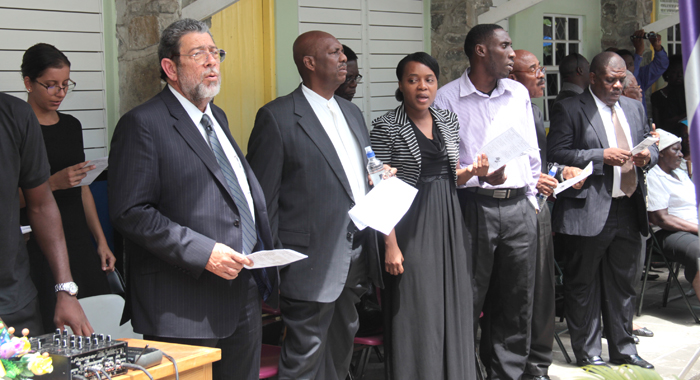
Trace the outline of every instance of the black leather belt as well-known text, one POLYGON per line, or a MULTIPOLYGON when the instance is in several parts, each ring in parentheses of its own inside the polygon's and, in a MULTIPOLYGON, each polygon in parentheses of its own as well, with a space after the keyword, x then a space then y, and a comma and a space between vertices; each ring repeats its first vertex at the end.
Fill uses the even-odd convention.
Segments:
POLYGON ((526 194, 527 187, 525 187, 514 189, 486 189, 479 187, 468 187, 464 190, 474 193, 498 199, 508 199, 516 197, 522 195, 526 194))

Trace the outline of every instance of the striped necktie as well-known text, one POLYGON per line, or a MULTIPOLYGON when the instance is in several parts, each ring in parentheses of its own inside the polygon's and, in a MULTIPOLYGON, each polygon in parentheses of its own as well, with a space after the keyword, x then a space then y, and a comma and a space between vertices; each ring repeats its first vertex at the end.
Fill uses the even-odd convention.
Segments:
MULTIPOLYGON (((628 196, 626 197, 631 197, 636 189, 637 182, 636 173, 632 160, 630 159, 625 162, 621 167, 620 189, 628 196)), ((614 107, 614 106, 611 107, 612 115, 612 120, 614 127, 617 143, 617 147, 630 152, 631 149, 628 142, 614 107)))
POLYGON ((254 223, 249 205, 228 159, 225 154, 215 131, 213 130, 211 121, 208 115, 204 114, 201 119, 201 123, 204 127, 207 133, 209 144, 224 175, 225 179, 233 197, 234 202, 239 212, 242 228, 242 246, 243 254, 247 255, 251 253, 257 241, 257 237, 256 228, 254 223))

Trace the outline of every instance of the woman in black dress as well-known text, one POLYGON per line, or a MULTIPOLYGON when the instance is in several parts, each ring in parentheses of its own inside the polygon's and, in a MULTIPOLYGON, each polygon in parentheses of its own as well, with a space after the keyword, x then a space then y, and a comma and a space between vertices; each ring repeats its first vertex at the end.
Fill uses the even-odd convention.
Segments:
POLYGON ((446 110, 438 110, 430 107, 436 95, 439 70, 437 60, 425 53, 420 52, 409 55, 400 61, 396 70, 399 86, 396 96, 402 103, 398 108, 374 120, 371 135, 372 146, 378 158, 397 170, 398 177, 419 190, 410 209, 385 239, 385 289, 384 294, 386 369, 388 379, 404 380, 411 379, 472 379, 476 377, 472 315, 471 258, 465 247, 468 238, 456 193, 456 185, 466 183, 473 175, 487 175, 488 162, 485 156, 478 156, 474 165, 463 169, 458 168, 459 125, 456 114, 446 110))
MULTIPOLYGON (((72 276, 79 289, 78 298, 111 293, 105 272, 114 270, 115 258, 108 245, 100 224, 92 194, 88 186, 75 187, 95 166, 86 161, 83 149, 82 127, 79 121, 72 116, 57 111, 68 92, 76 86, 70 78, 70 63, 64 54, 51 45, 40 43, 29 48, 24 54, 21 69, 25 87, 28 93, 27 100, 40 122, 51 170, 49 182, 61 214, 72 276), (91 240, 90 235, 96 240, 97 249, 91 240)), ((46 332, 55 329, 53 319, 56 299, 52 272, 35 239, 31 238, 27 243, 32 267, 32 278, 39 293, 39 301, 46 332)))

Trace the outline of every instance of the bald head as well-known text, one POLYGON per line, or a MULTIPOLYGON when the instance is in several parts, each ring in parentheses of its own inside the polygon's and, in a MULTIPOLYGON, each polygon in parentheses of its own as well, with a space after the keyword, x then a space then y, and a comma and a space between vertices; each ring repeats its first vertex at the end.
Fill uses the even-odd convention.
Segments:
POLYGON ((529 69, 530 64, 533 60, 539 62, 536 56, 529 51, 520 49, 521 50, 515 50, 514 68, 512 69, 515 71, 524 71, 529 69))
POLYGON ((595 56, 593 60, 590 65, 590 73, 600 74, 604 73, 605 69, 608 67, 618 67, 622 66, 626 71, 626 64, 624 60, 621 56, 614 52, 602 52, 595 56))
POLYGON ((333 96, 334 91, 345 81, 347 70, 347 59, 343 52, 342 46, 336 38, 328 33, 320 31, 310 31, 300 35, 293 44, 293 57, 304 85, 328 99, 333 96))
POLYGON ((617 54, 613 52, 604 52, 595 56, 591 63, 589 76, 590 82, 590 91, 604 103, 609 106, 613 106, 619 99, 622 93, 622 84, 625 80, 627 71, 625 61, 617 54))
POLYGON ((534 54, 526 50, 515 50, 515 54, 513 70, 508 77, 519 82, 524 85, 527 89, 531 98, 538 98, 544 95, 545 75, 538 59, 534 54))

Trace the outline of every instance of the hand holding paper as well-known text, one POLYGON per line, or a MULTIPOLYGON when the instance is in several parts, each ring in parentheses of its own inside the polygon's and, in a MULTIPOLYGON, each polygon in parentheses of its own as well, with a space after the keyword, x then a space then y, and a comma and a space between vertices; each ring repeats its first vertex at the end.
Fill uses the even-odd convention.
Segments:
POLYGON ((511 127, 507 130, 483 146, 479 153, 487 154, 490 170, 495 171, 513 159, 526 154, 531 150, 535 150, 527 142, 515 129, 511 127))
POLYGON ((658 138, 652 137, 650 136, 641 142, 630 151, 633 156, 639 153, 640 153, 659 140, 658 138))
POLYGON ((259 251, 246 256, 248 258, 253 261, 253 266, 244 265, 245 268, 250 269, 268 268, 267 267, 286 265, 309 257, 294 250, 286 249, 278 249, 276 250, 271 250, 259 251))
POLYGON ((79 184, 78 184, 73 187, 89 185, 99 176, 99 174, 107 168, 108 164, 108 157, 104 157, 89 161, 86 166, 94 164, 95 168, 89 171, 87 171, 86 175, 79 184))
POLYGON ((410 207, 418 190, 395 177, 383 180, 375 187, 349 211, 349 216, 360 231, 368 226, 385 234, 388 235, 410 207))
POLYGON ((592 174, 593 170, 593 162, 591 161, 583 170, 578 176, 569 179, 559 184, 554 190, 554 194, 555 196, 567 189, 571 187, 592 174))

